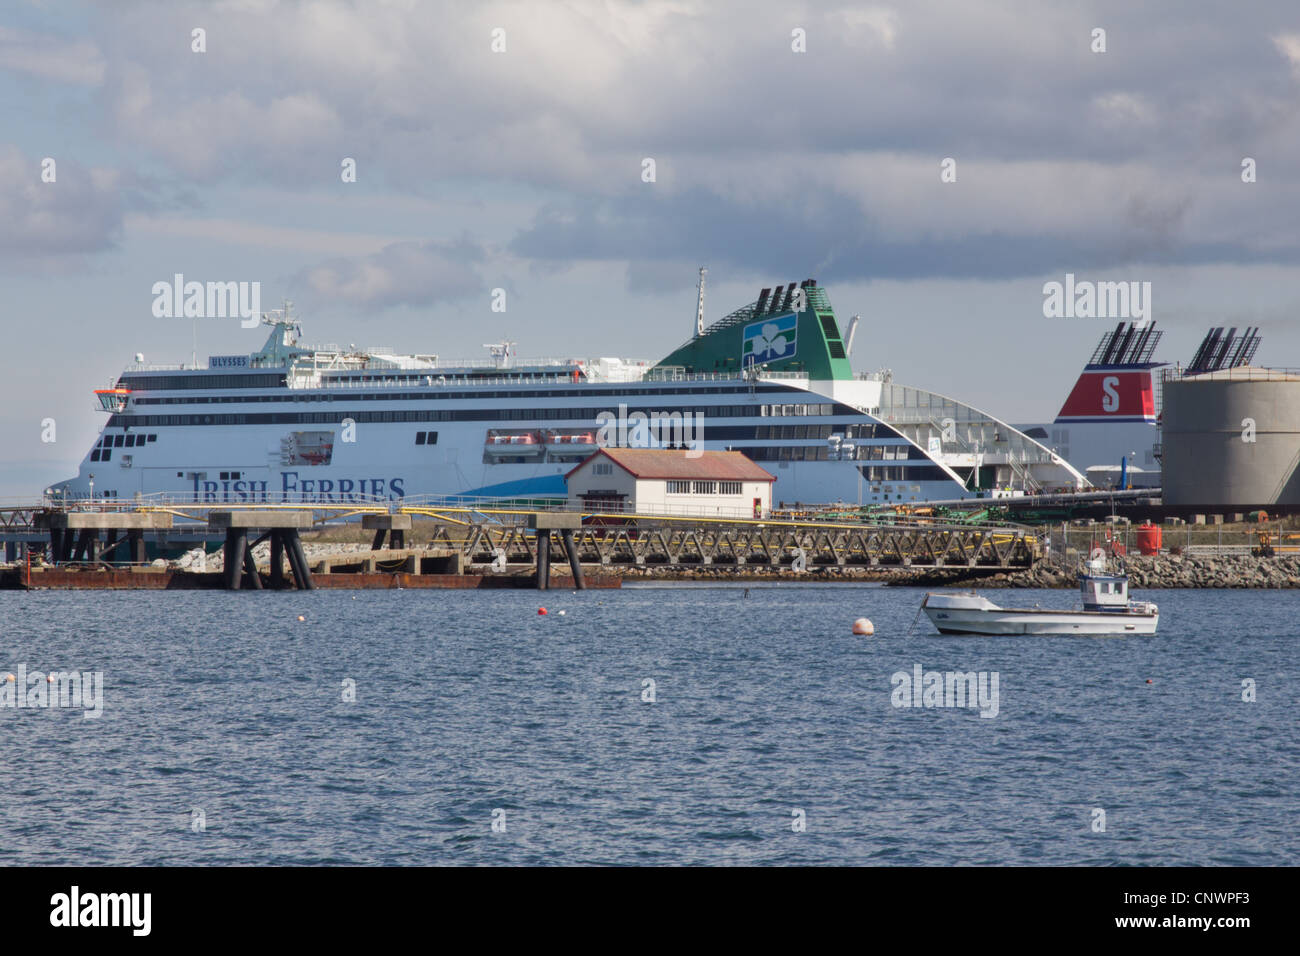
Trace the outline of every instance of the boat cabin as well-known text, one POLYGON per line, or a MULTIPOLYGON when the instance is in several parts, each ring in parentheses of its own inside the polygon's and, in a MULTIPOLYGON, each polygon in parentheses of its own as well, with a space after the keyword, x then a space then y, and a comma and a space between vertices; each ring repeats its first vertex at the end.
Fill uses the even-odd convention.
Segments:
POLYGON ((1128 578, 1122 575, 1108 575, 1086 574, 1080 576, 1079 581, 1084 609, 1089 611, 1126 609, 1129 605, 1128 578))

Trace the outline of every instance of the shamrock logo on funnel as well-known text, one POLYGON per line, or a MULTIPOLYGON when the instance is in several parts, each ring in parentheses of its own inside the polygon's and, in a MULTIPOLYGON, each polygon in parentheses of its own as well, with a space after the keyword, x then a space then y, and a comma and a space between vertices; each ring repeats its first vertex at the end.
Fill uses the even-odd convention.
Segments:
POLYGON ((788 345, 788 339, 774 323, 767 323, 763 327, 758 338, 758 344, 760 348, 756 349, 760 354, 773 358, 778 358, 784 354, 788 345))

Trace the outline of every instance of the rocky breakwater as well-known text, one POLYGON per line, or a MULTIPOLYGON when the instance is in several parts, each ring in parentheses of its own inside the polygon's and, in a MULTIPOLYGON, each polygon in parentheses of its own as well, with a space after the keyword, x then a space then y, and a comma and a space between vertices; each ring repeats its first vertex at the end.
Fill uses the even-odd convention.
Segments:
MULTIPOLYGON (((1162 554, 1150 557, 1132 556, 1125 558, 1124 568, 1129 575, 1131 589, 1186 588, 1300 588, 1300 555, 1285 555, 1265 558, 1250 555, 1192 556, 1162 554)), ((1027 570, 993 574, 972 575, 963 569, 944 569, 922 570, 896 577, 889 583, 897 585, 933 587, 1009 588, 1073 588, 1077 586, 1076 566, 1044 561, 1027 570)))

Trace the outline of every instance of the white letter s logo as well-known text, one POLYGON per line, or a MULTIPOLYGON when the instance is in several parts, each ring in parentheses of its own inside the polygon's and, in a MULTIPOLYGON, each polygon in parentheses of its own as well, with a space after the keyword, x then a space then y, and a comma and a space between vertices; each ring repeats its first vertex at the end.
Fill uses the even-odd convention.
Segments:
POLYGON ((1120 401, 1119 395, 1115 388, 1119 383, 1118 377, 1114 376, 1106 376, 1102 382, 1102 386, 1104 394, 1102 402, 1102 407, 1105 412, 1111 413, 1115 412, 1119 409, 1120 401))

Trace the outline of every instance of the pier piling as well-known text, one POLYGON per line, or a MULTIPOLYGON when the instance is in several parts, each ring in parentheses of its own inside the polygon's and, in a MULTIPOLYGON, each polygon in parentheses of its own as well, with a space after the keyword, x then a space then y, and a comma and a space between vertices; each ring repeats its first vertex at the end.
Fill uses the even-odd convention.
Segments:
POLYGON ((564 529, 561 534, 568 556, 575 589, 581 590, 586 588, 579 556, 573 530, 564 529))
POLYGON ((574 575, 575 586, 581 588, 585 586, 577 556, 577 551, 573 541, 573 532, 581 527, 581 514, 568 512, 536 512, 529 516, 529 527, 536 532, 536 587, 541 591, 549 588, 551 533, 556 530, 560 531, 574 575))
POLYGON ((57 564, 74 560, 93 561, 115 549, 120 553, 113 560, 121 560, 119 541, 122 532, 126 532, 128 551, 126 560, 142 565, 146 559, 143 532, 170 530, 173 526, 173 516, 169 513, 122 511, 101 511, 97 512, 50 512, 47 517, 53 559, 57 564), (99 531, 105 531, 106 541, 102 550, 99 546, 99 531))
POLYGON ((248 509, 236 511, 211 511, 208 516, 209 531, 225 531, 223 584, 229 590, 239 590, 245 581, 250 589, 262 588, 251 549, 269 537, 271 541, 271 577, 272 587, 283 583, 281 552, 286 553, 296 585, 300 590, 312 590, 313 585, 299 536, 299 529, 312 527, 311 511, 283 511, 276 509, 248 509), (263 531, 261 535, 250 544, 247 533, 251 530, 263 531))
POLYGON ((285 551, 283 539, 278 530, 271 530, 270 535, 270 588, 278 589, 284 586, 284 569, 285 551))

